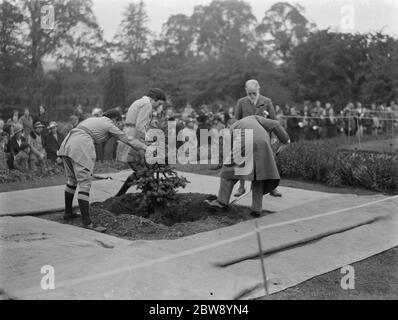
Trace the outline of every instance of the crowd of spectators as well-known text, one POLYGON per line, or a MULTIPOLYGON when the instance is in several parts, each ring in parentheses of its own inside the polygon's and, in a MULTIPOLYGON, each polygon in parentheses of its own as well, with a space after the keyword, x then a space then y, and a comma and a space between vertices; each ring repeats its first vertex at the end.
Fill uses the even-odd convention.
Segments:
POLYGON ((305 102, 301 108, 287 105, 282 109, 279 105, 275 106, 277 119, 287 130, 293 142, 301 140, 310 140, 330 138, 334 138, 338 136, 356 136, 360 138, 366 135, 372 135, 376 136, 385 133, 392 134, 398 123, 398 105, 393 101, 387 106, 383 104, 377 106, 376 103, 372 103, 368 108, 363 106, 360 102, 355 103, 350 102, 341 110, 337 112, 331 103, 326 103, 323 107, 320 101, 316 101, 313 105, 309 102, 305 102))
POLYGON ((25 108, 23 115, 19 116, 19 111, 15 110, 10 118, 6 121, 0 118, 0 170, 9 169, 15 169, 24 172, 34 172, 41 169, 50 162, 61 164, 61 160, 57 156, 58 149, 64 138, 58 129, 58 124, 54 121, 49 121, 47 113, 44 107, 40 106, 37 115, 31 115, 29 108, 25 108))
MULTIPOLYGON (((398 125, 398 106, 394 100, 388 106, 384 104, 378 105, 374 103, 367 108, 359 102, 349 103, 341 110, 337 112, 331 103, 323 104, 319 101, 312 103, 307 101, 300 105, 286 105, 282 107, 275 105, 276 118, 285 128, 291 137, 291 141, 323 139, 341 136, 349 136, 378 135, 392 132, 398 125)), ((50 121, 45 108, 41 105, 36 116, 31 115, 30 110, 26 107, 22 116, 15 110, 12 117, 6 121, 0 118, 0 169, 15 169, 26 172, 39 170, 49 163, 61 165, 62 161, 57 156, 57 152, 65 136, 80 122, 89 117, 102 117, 103 110, 95 107, 90 113, 86 113, 83 107, 79 105, 75 109, 68 122, 58 124, 54 121, 50 121)), ((160 106, 157 110, 153 110, 152 124, 163 120, 176 121, 176 134, 183 130, 183 135, 192 140, 200 141, 200 129, 207 129, 211 135, 216 134, 221 130, 228 127, 236 121, 234 117, 234 107, 218 105, 212 108, 204 104, 195 110, 189 103, 184 109, 178 112, 171 106, 166 107, 160 106)), ((96 146, 97 161, 120 159, 120 155, 125 154, 121 149, 126 147, 111 137, 106 143, 96 146)), ((124 130, 124 120, 118 124, 120 129, 124 130)), ((126 110, 119 108, 125 120, 126 110)), ((177 141, 177 148, 184 142, 177 141)))

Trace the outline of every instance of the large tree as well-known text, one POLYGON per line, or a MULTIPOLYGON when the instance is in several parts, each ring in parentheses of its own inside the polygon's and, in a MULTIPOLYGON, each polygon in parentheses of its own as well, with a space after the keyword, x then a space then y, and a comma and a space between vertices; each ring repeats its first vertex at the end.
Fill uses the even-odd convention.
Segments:
POLYGON ((124 75, 124 69, 120 66, 115 66, 110 68, 108 77, 106 81, 105 88, 105 94, 104 105, 105 109, 108 109, 118 107, 125 107, 126 99, 126 81, 124 75))
POLYGON ((92 25, 92 0, 30 0, 23 3, 25 20, 28 32, 26 35, 27 53, 29 60, 29 64, 32 74, 42 71, 42 59, 47 55, 53 54, 70 36, 74 28, 80 24, 84 24, 88 26, 92 25), (53 8, 54 16, 54 21, 51 21, 51 14, 47 13, 49 16, 48 27, 43 27, 43 18, 48 18, 42 13, 45 6, 53 8))
POLYGON ((173 15, 168 18, 167 22, 163 24, 161 35, 161 39, 157 44, 161 50, 170 54, 175 54, 181 59, 186 58, 192 54, 193 48, 194 38, 193 27, 191 18, 183 14, 176 14, 178 15, 173 15))
POLYGON ((123 17, 114 41, 115 45, 119 50, 121 52, 123 61, 137 63, 142 62, 147 56, 149 44, 149 38, 151 33, 148 27, 148 17, 145 8, 144 2, 140 1, 138 4, 132 3, 128 5, 123 14, 123 17))
POLYGON ((22 75, 24 69, 23 48, 20 41, 21 33, 21 24, 23 20, 23 16, 17 5, 16 1, 5 1, 0 4, 0 80, 1 92, 0 96, 5 97, 7 94, 7 89, 15 92, 15 88, 12 88, 12 84, 15 84, 16 80, 22 75))
POLYGON ((292 81, 296 99, 300 100, 304 99, 330 101, 335 102, 340 108, 350 101, 361 101, 366 103, 379 101, 380 102, 390 99, 397 95, 398 53, 398 40, 382 34, 359 34, 339 33, 323 30, 314 33, 309 37, 308 41, 298 46, 293 53, 292 64, 294 77, 292 81))
POLYGON ((195 44, 199 53, 209 58, 210 57, 216 58, 232 50, 241 54, 245 54, 251 50, 255 45, 253 34, 256 22, 256 19, 252 12, 249 4, 243 1, 237 0, 213 0, 209 5, 205 6, 200 5, 195 7, 194 12, 191 18, 194 32, 196 40, 195 44))
POLYGON ((277 61, 287 62, 291 55, 293 48, 303 42, 307 39, 311 30, 315 28, 314 24, 310 23, 304 15, 304 8, 298 5, 292 5, 286 2, 278 2, 265 12, 265 15, 261 23, 257 26, 256 30, 263 43, 263 49, 266 55, 277 61))
POLYGON ((89 23, 79 23, 74 27, 72 29, 61 43, 58 50, 54 53, 57 58, 57 63, 62 66, 77 72, 93 72, 100 67, 110 61, 109 44, 103 39, 103 31, 99 26, 94 15, 87 17, 89 23))

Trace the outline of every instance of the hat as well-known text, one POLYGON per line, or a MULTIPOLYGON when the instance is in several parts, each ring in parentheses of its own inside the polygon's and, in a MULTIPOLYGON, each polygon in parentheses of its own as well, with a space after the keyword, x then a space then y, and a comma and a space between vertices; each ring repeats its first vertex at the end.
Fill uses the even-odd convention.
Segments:
POLYGON ((44 125, 39 121, 37 121, 36 123, 35 121, 34 128, 43 128, 46 126, 44 125))
POLYGON ((52 120, 47 128, 48 129, 56 128, 58 126, 57 122, 53 121, 52 120))
POLYGON ((15 134, 20 132, 23 131, 23 126, 19 124, 17 124, 14 126, 14 130, 13 134, 15 135, 15 134))

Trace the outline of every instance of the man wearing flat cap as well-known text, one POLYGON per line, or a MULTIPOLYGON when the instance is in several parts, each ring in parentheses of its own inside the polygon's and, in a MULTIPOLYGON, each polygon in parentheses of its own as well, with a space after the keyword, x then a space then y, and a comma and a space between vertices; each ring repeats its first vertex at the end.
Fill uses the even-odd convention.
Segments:
POLYGON ((36 171, 38 168, 42 168, 45 164, 46 152, 44 146, 44 139, 43 131, 45 126, 41 121, 36 121, 34 124, 33 129, 30 133, 28 137, 28 142, 30 146, 29 164, 32 171, 36 171))
POLYGON ((44 144, 47 155, 47 159, 58 164, 62 164, 62 160, 57 156, 57 153, 59 149, 64 138, 64 136, 59 132, 58 131, 58 126, 57 122, 53 121, 52 120, 47 128, 49 133, 45 136, 45 140, 44 144))

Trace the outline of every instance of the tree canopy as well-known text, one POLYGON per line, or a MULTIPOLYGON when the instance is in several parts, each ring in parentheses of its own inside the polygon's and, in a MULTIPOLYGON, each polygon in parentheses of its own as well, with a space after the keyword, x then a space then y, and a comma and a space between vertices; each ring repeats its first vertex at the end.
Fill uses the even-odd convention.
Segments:
POLYGON ((106 41, 94 14, 92 1, 82 0, 32 0, 28 1, 4 0, 0 5, 0 107, 30 107, 34 109, 43 103, 53 113, 59 115, 80 103, 87 108, 98 106, 106 109, 119 105, 127 106, 153 86, 163 88, 177 108, 190 102, 194 107, 204 104, 222 103, 230 106, 235 104, 237 99, 244 95, 244 82, 252 77, 260 81, 262 94, 271 98, 277 103, 299 103, 305 100, 319 100, 332 102, 341 107, 350 101, 359 100, 365 103, 384 102, 397 98, 398 64, 398 40, 381 32, 361 34, 342 33, 329 30, 320 30, 306 17, 304 8, 285 2, 277 2, 264 12, 261 21, 257 20, 249 3, 241 0, 214 0, 208 4, 196 6, 190 15, 176 14, 169 17, 158 35, 148 28, 149 18, 143 1, 130 3, 126 7, 118 30, 111 41, 106 41), (43 28, 43 20, 48 18, 43 11, 43 5, 53 6, 54 14, 54 27, 43 28))

